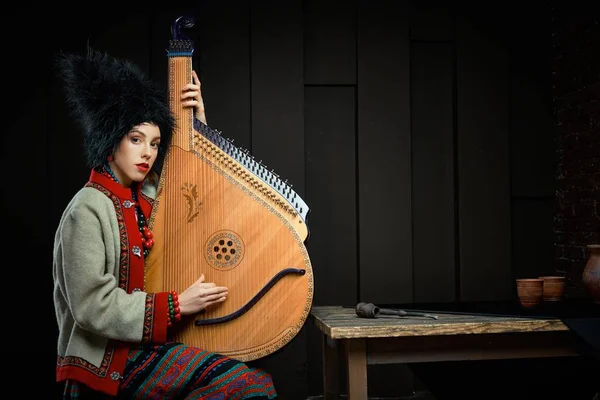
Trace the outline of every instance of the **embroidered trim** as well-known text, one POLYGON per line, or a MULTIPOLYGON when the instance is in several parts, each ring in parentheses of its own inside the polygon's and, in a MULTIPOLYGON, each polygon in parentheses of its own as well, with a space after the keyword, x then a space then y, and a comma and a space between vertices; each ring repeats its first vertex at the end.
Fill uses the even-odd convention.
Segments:
POLYGON ((57 367, 73 366, 84 369, 98 376, 103 378, 107 376, 109 366, 112 362, 113 357, 114 353, 114 347, 110 346, 107 346, 107 350, 101 362, 101 365, 98 367, 79 357, 75 356, 57 356, 57 367))
POLYGON ((146 194, 144 192, 140 191, 141 196, 151 205, 149 206, 153 206, 154 199, 146 194))
POLYGON ((154 312, 155 294, 146 294, 145 309, 142 343, 149 343, 152 341, 154 328, 154 312))

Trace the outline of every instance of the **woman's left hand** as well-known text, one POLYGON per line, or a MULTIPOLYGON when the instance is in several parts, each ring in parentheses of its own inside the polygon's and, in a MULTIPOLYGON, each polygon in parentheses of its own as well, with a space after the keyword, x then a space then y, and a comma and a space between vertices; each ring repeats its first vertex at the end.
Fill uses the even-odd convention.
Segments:
POLYGON ((195 114, 195 118, 196 118, 205 124, 207 124, 206 120, 205 111, 203 100, 201 92, 201 83, 195 71, 192 71, 193 84, 192 82, 184 86, 182 90, 183 92, 182 97, 182 105, 186 107, 194 107, 195 114))

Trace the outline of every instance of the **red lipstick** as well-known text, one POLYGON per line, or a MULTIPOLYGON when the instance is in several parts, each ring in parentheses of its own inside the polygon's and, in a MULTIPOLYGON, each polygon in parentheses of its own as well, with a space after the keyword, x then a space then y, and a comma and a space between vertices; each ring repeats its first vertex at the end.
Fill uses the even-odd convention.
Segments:
POLYGON ((136 164, 136 165, 140 171, 144 172, 148 171, 149 167, 149 164, 147 163, 138 163, 140 164, 136 164))

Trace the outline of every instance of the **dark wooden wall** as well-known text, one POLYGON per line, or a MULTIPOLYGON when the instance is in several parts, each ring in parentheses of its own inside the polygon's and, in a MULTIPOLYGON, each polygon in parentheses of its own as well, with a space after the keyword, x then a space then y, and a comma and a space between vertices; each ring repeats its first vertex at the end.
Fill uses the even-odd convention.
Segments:
MULTIPOLYGON (((35 288, 38 307, 24 334, 43 357, 44 383, 54 378, 54 320, 51 297, 51 242, 64 205, 87 178, 77 128, 67 115, 60 89, 49 66, 55 51, 85 51, 86 44, 138 63, 156 82, 166 83, 166 50, 172 19, 182 14, 195 14, 199 23, 188 33, 196 40, 195 67, 201 77, 208 122, 290 181, 310 206, 308 247, 315 273, 315 305, 354 304, 359 301, 387 303, 511 300, 515 276, 552 271, 552 207, 554 168, 551 109, 547 95, 550 70, 545 57, 550 41, 545 12, 521 10, 518 14, 496 2, 491 10, 441 2, 309 0, 199 1, 195 7, 162 7, 131 11, 100 8, 83 19, 67 15, 29 17, 40 24, 25 28, 18 13, 4 28, 8 39, 25 30, 33 37, 28 46, 43 49, 36 55, 20 42, 10 44, 13 58, 25 60, 27 66, 8 64, 14 100, 3 141, 3 164, 28 170, 27 175, 8 173, 6 184, 19 190, 3 197, 14 234, 9 246, 23 249, 35 266, 36 281, 16 270, 10 279, 35 288), (45 215, 43 230, 37 213, 45 215), (23 150, 23 140, 34 145, 23 150), (42 249, 31 255, 31 246, 42 249)), ((281 352, 256 363, 273 372, 282 399, 302 399, 321 394, 320 341, 310 324, 281 352)), ((370 369, 370 394, 403 396, 421 387, 405 366, 387 366, 370 369)))

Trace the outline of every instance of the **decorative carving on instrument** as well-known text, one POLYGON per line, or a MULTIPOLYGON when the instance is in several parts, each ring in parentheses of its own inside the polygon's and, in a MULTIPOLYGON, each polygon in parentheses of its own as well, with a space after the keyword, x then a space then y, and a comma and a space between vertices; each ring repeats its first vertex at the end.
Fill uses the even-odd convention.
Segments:
POLYGON ((294 217, 299 215, 306 224, 306 218, 309 210, 307 205, 299 195, 292 189, 292 185, 280 179, 279 175, 272 170, 269 171, 262 161, 256 161, 249 151, 236 147, 231 140, 223 136, 220 132, 215 130, 198 120, 194 119, 193 145, 195 151, 202 152, 208 156, 222 167, 237 176, 273 202, 282 210, 294 217))
POLYGON ((207 262, 212 266, 216 268, 231 269, 238 265, 243 258, 245 247, 243 242, 240 236, 234 232, 230 231, 219 231, 212 235, 207 241, 205 255, 207 262))
POLYGON ((184 15, 175 19, 171 25, 171 35, 172 39, 171 48, 176 44, 182 43, 185 44, 186 50, 191 42, 191 40, 188 36, 183 33, 183 28, 188 29, 192 28, 195 24, 195 20, 194 16, 190 15, 184 15))
POLYGON ((193 184, 186 182, 181 189, 188 205, 187 221, 192 222, 199 213, 201 207, 203 203, 198 198, 197 186, 193 184))

